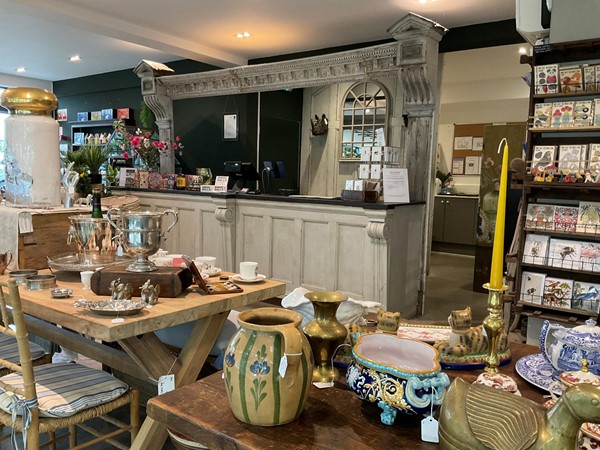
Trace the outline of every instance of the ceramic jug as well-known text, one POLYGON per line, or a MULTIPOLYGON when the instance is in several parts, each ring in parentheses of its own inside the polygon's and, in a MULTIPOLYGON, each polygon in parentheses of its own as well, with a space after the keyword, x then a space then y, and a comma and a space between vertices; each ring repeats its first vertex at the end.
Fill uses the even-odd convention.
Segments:
POLYGON ((546 320, 543 325, 540 334, 540 348, 542 352, 556 370, 561 371, 575 371, 581 369, 581 359, 585 357, 589 366, 589 371, 600 376, 600 328, 593 319, 588 319, 585 324, 569 329, 556 324, 553 324, 546 320))
POLYGON ((234 415, 240 421, 254 425, 271 426, 284 424, 293 421, 302 413, 312 379, 313 367, 311 349, 308 341, 300 329, 302 316, 297 312, 281 308, 259 308, 241 312, 238 317, 239 329, 232 337, 225 351, 224 377, 229 402, 234 415))

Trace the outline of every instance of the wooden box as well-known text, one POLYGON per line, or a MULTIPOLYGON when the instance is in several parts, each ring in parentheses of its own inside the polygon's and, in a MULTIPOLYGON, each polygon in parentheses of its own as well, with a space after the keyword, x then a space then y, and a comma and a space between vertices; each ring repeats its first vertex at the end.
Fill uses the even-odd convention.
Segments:
POLYGON ((124 263, 111 266, 98 270, 92 275, 91 286, 92 290, 96 295, 111 296, 110 283, 118 278, 124 283, 130 283, 133 288, 133 297, 140 297, 140 287, 149 279, 151 285, 160 284, 160 290, 159 297, 173 298, 182 293, 186 288, 192 284, 193 278, 191 271, 187 268, 165 267, 159 267, 157 271, 140 273, 138 272, 127 272, 126 269, 129 263, 124 263))
POLYGON ((44 269, 48 268, 48 256, 53 257, 70 252, 77 253, 77 249, 75 245, 67 246, 67 237, 70 224, 69 216, 81 214, 81 212, 66 211, 58 213, 32 214, 32 220, 33 232, 29 233, 19 234, 18 241, 18 264, 20 269, 44 269))

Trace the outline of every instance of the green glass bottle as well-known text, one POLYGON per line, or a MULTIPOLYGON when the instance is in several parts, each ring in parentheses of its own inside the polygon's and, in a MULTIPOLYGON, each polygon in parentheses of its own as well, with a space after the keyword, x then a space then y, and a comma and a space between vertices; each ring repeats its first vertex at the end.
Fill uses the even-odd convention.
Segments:
POLYGON ((100 188, 93 188, 92 193, 92 218, 103 218, 102 210, 101 205, 101 192, 100 188))

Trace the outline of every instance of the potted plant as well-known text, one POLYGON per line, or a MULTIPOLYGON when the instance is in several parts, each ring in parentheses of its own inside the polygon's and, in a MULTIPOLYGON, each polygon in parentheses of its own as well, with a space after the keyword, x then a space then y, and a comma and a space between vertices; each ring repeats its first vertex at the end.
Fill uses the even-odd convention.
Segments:
POLYGON ((76 187, 76 191, 80 196, 85 197, 92 192, 93 187, 97 186, 102 188, 102 176, 100 173, 101 166, 106 163, 109 155, 106 146, 91 144, 81 146, 80 150, 76 151, 69 151, 64 159, 66 163, 74 162, 73 170, 80 172, 80 179, 76 187))

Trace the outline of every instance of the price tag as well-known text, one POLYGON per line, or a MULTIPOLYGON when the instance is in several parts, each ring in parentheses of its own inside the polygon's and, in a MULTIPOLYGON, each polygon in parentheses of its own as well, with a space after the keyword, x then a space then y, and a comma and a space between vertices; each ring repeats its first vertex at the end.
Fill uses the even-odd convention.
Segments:
POLYGON ((169 392, 175 389, 175 383, 174 376, 175 375, 171 374, 170 375, 166 375, 159 377, 158 384, 158 394, 160 395, 164 393, 169 392))
POLYGON ((125 321, 124 318, 116 318, 111 320, 111 323, 123 323, 125 321))
POLYGON ((439 443, 438 425, 438 421, 431 416, 429 416, 421 421, 421 437, 422 441, 435 443, 439 443))
POLYGON ((288 364, 287 357, 287 356, 288 355, 284 354, 280 361, 279 370, 279 374, 283 379, 285 376, 288 364))

